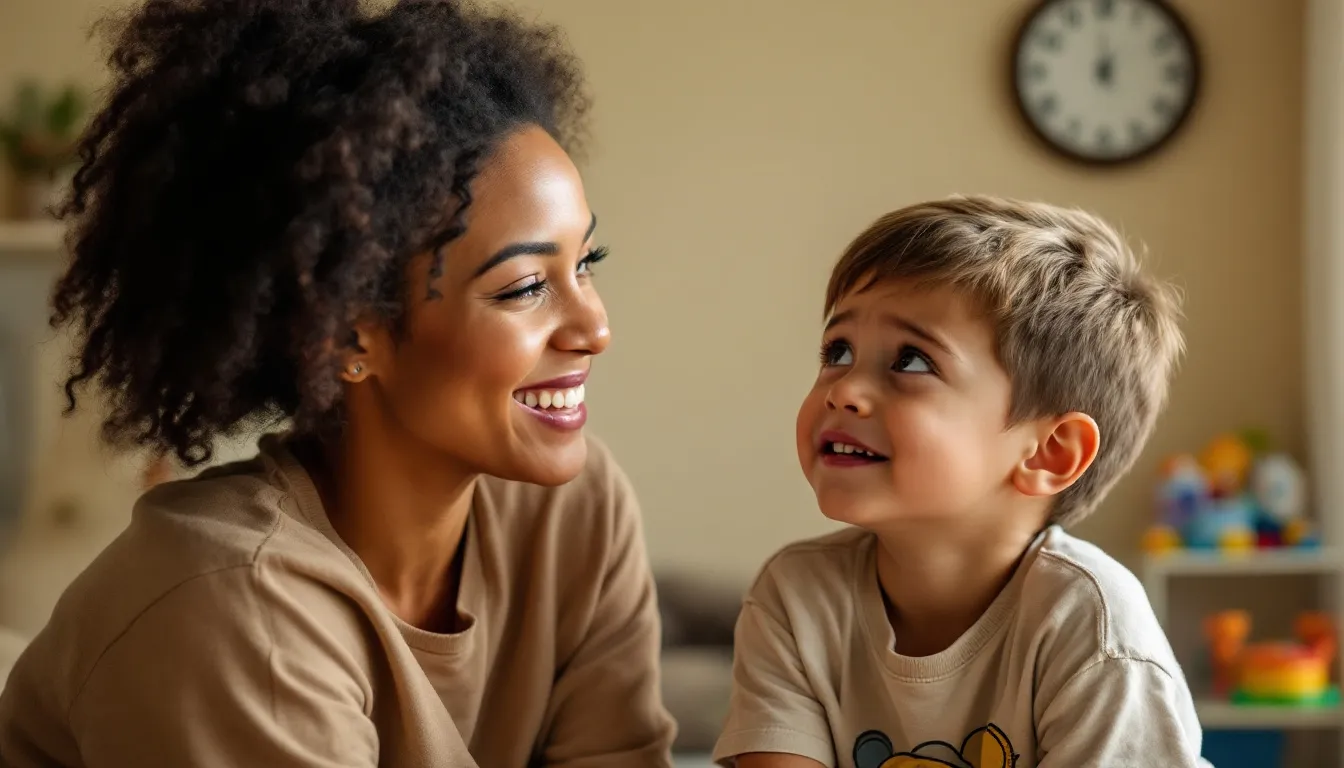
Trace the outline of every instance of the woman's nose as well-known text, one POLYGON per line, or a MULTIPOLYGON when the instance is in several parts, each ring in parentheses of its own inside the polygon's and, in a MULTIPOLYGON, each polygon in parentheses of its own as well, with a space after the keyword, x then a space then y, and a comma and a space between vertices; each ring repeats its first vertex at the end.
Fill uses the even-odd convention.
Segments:
POLYGON ((567 303, 564 322, 555 334, 554 343, 557 348, 568 351, 591 355, 601 354, 610 344, 611 334, 605 309, 601 299, 592 291, 582 291, 575 294, 571 301, 567 303))

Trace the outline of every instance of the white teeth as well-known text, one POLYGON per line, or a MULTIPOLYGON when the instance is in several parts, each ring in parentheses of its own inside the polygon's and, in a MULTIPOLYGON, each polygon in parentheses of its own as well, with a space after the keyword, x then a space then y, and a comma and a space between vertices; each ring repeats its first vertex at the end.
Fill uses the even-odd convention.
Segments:
POLYGON ((837 454, 858 454, 872 458, 878 458, 877 454, 871 452, 853 445, 836 442, 828 444, 831 452, 837 454))
POLYGON ((519 392, 514 392, 514 399, 530 407, 542 409, 556 409, 573 408, 585 401, 585 385, 580 386, 564 390, 547 390, 519 392))

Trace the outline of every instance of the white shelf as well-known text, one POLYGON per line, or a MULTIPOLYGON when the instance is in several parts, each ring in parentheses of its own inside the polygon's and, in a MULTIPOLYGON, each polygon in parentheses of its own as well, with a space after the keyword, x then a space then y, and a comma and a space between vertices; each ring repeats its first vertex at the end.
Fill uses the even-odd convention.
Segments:
POLYGON ((1144 557, 1143 566, 1147 580, 1182 575, 1203 575, 1226 576, 1259 575, 1326 574, 1344 571, 1344 554, 1335 548, 1321 547, 1305 549, 1292 548, 1257 550, 1241 553, 1181 550, 1161 555, 1152 555, 1144 557))
POLYGON ((1202 699, 1196 701, 1196 709, 1201 726, 1206 730, 1225 729, 1229 730, 1280 729, 1320 729, 1337 727, 1344 723, 1344 711, 1338 706, 1305 707, 1236 705, 1225 701, 1202 699))
MULTIPOLYGON (((1143 558, 1141 574, 1151 604, 1160 624, 1168 630, 1168 607, 1169 583, 1172 579, 1186 577, 1231 577, 1291 575, 1316 575, 1329 576, 1337 580, 1344 578, 1344 551, 1332 546, 1311 548, 1258 549, 1240 553, 1198 550, 1178 550, 1160 555, 1148 555, 1143 558)), ((1344 708, 1338 705, 1309 707, 1236 705, 1230 702, 1197 696, 1196 707, 1199 720, 1204 730, 1307 730, 1339 729, 1344 739, 1344 708)))
POLYGON ((63 247, 64 226, 58 221, 0 221, 0 258, 19 255, 57 254, 63 247))

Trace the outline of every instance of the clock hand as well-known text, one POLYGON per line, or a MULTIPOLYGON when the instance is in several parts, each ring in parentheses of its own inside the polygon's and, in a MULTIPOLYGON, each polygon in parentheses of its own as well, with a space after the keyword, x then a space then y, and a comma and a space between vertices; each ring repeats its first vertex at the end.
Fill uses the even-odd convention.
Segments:
POLYGON ((1101 52, 1095 66, 1095 76, 1099 84, 1108 87, 1112 85, 1114 72, 1114 57, 1109 45, 1108 38, 1104 34, 1100 38, 1100 46, 1101 52))

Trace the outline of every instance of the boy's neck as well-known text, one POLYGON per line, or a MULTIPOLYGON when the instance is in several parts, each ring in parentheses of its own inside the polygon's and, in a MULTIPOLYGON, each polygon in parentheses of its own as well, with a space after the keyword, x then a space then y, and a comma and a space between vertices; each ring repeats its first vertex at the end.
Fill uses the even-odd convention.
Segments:
POLYGON ((887 617, 896 637, 896 652, 906 656, 929 656, 947 649, 977 622, 1007 584, 1040 528, 1029 525, 1008 527, 1002 519, 997 525, 986 525, 982 520, 960 528, 947 521, 932 522, 927 529, 878 532, 877 572, 886 603, 887 617))

